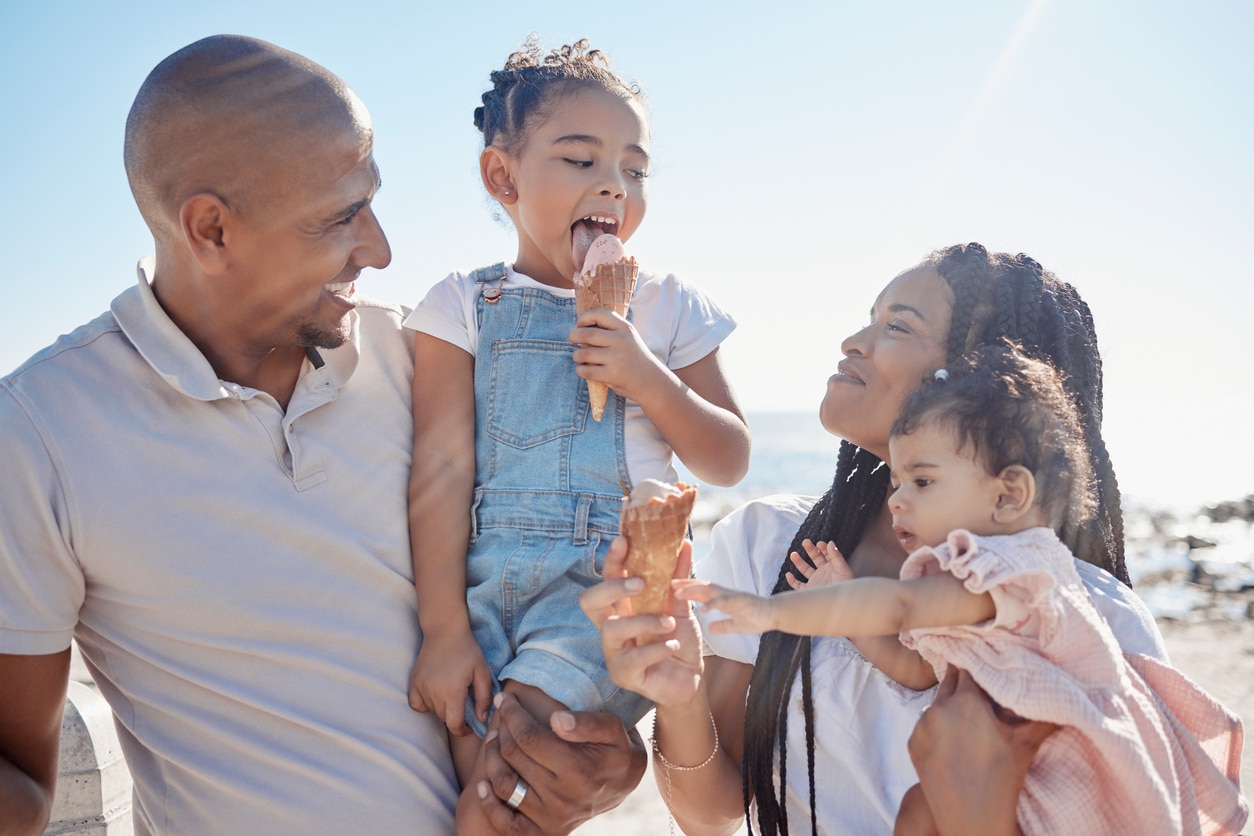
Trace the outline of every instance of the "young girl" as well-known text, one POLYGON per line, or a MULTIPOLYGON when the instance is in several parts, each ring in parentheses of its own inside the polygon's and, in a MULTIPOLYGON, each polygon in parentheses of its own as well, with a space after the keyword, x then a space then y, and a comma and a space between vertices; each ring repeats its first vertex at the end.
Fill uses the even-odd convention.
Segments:
MULTIPOLYGON (((627 319, 603 308, 576 315, 572 283, 592 239, 607 232, 626 242, 641 224, 647 203, 650 133, 639 93, 609 70, 605 58, 582 41, 543 56, 532 40, 492 77, 474 121, 485 137, 479 164, 484 187, 510 217, 519 241, 514 262, 451 275, 432 289, 406 323, 417 331, 414 389, 415 440, 410 502, 413 559, 423 640, 411 680, 410 701, 417 710, 437 712, 451 730, 454 758, 464 790, 457 814, 459 831, 478 832, 476 785, 484 774, 479 737, 486 733, 491 695, 500 688, 513 692, 539 720, 562 708, 613 710, 630 729, 649 708, 643 697, 617 688, 606 674, 597 631, 578 608, 579 592, 599 581, 605 551, 618 530, 621 500, 633 484, 649 477, 675 481, 672 452, 702 481, 729 486, 748 469, 749 432, 720 366, 717 348, 735 326, 733 320, 699 291, 673 275, 640 274, 627 319), (586 381, 605 382, 612 391, 600 421, 591 420, 586 381)), ((522 783, 509 804, 517 809, 526 793, 522 783)))
MULTIPOLYGON (((1236 833, 1248 815, 1237 778, 1242 732, 1240 721, 1178 672, 1146 656, 1124 654, 1091 601, 1055 528, 1082 523, 1092 512, 1091 476, 1073 405, 1052 368, 1005 346, 990 346, 910 395, 889 439, 893 492, 889 499, 895 535, 910 554, 898 580, 869 577, 842 581, 844 559, 831 543, 805 544, 817 567, 802 574, 825 573, 834 584, 765 598, 699 582, 676 582, 680 595, 730 616, 709 624, 710 633, 781 631, 794 634, 880 637, 857 642, 868 659, 899 683, 917 691, 932 686, 950 663, 968 671, 996 702, 1023 717, 1060 724, 1065 727, 1047 740, 1034 760, 1019 801, 1018 822, 1025 832, 1236 833)), ((897 832, 930 832, 931 815, 917 787, 909 795, 897 823, 897 832)))

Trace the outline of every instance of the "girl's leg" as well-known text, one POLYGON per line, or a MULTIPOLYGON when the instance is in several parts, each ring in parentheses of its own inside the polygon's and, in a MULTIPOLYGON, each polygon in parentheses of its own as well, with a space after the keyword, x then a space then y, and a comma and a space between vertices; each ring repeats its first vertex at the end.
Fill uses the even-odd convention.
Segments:
MULTIPOLYGON (((459 836, 475 836, 495 833, 483 811, 476 786, 487 777, 482 741, 478 736, 472 734, 459 738, 451 738, 450 745, 455 768, 462 788, 456 811, 456 830, 459 836), (464 765, 468 767, 468 774, 464 773, 464 765)), ((552 698, 536 687, 507 680, 503 683, 503 690, 516 696, 521 704, 539 722, 548 725, 551 714, 556 711, 567 710, 567 706, 552 698)), ((489 725, 489 730, 495 728, 498 722, 495 714, 489 725)))

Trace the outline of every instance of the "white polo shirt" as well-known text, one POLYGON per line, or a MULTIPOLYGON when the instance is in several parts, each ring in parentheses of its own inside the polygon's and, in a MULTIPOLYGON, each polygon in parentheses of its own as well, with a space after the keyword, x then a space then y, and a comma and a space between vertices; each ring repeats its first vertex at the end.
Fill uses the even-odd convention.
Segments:
POLYGON ((406 503, 412 440, 411 394, 412 354, 399 307, 359 301, 348 344, 322 353, 322 368, 306 363, 286 413, 267 394, 218 379, 207 361, 165 314, 149 287, 150 262, 144 260, 138 285, 115 298, 111 311, 62 338, 0 382, 0 653, 44 654, 62 651, 75 636, 93 676, 112 707, 135 784, 136 832, 332 834, 451 831, 457 791, 443 727, 433 715, 416 713, 407 706, 407 680, 419 643, 406 503))

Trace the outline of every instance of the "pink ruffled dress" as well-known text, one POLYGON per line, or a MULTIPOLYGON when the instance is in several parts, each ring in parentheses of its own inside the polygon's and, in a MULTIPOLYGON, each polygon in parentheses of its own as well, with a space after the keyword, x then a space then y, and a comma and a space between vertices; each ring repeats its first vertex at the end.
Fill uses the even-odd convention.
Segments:
POLYGON ((1239 773, 1243 730, 1239 719, 1180 672, 1148 656, 1123 653, 1078 576, 1071 553, 1049 528, 1033 528, 1015 535, 980 537, 959 529, 936 549, 922 548, 910 555, 900 572, 903 581, 947 570, 962 581, 969 591, 992 594, 997 612, 992 620, 976 625, 903 632, 903 643, 918 650, 942 679, 949 664, 968 671, 994 700, 1024 717, 1063 725, 1041 747, 1027 775, 1017 810, 1019 826, 1028 834, 1105 833, 1172 834, 1237 834, 1248 818, 1248 805, 1240 792, 1239 773))

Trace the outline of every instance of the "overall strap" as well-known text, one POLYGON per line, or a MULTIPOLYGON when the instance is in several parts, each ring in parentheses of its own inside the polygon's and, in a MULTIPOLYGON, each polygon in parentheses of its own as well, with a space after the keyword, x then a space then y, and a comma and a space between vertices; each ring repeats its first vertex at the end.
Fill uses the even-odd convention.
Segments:
POLYGON ((501 293, 501 285, 508 274, 505 262, 499 262, 491 266, 474 269, 473 276, 475 282, 483 286, 482 293, 484 300, 490 304, 494 304, 499 300, 501 293))

